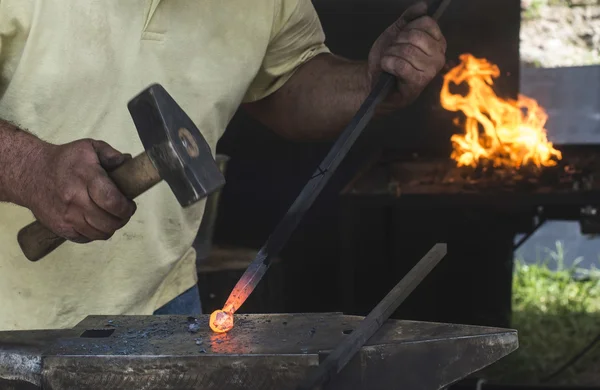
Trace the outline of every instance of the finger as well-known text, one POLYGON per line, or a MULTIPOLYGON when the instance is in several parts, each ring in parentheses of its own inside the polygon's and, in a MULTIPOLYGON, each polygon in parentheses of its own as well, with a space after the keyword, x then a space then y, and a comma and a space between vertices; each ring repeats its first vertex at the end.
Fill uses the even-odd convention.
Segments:
POLYGON ((112 147, 104 141, 99 141, 93 140, 92 145, 97 155, 101 165, 106 171, 110 171, 115 169, 124 163, 127 159, 127 155, 121 153, 112 147))
POLYGON ((84 215, 87 223, 92 227, 98 231, 110 236, 129 222, 129 218, 123 219, 118 218, 110 214, 99 207, 91 200, 85 207, 84 215))
POLYGON ((395 76, 401 82, 410 80, 413 84, 420 84, 422 79, 426 79, 426 75, 424 71, 420 69, 403 57, 392 55, 386 55, 382 60, 381 65, 383 70, 395 76))
POLYGON ((423 16, 414 20, 407 24, 403 30, 420 30, 430 35, 434 40, 439 41, 445 45, 446 45, 446 41, 444 36, 438 24, 435 20, 428 16, 423 16))
POLYGON ((124 164, 128 161, 133 159, 132 155, 127 153, 122 155, 123 156, 123 160, 120 164, 118 160, 114 162, 115 163, 109 162, 110 163, 101 164, 104 170, 109 173, 112 172, 124 164))
POLYGON ((401 16, 395 23, 394 25, 397 29, 401 29, 405 27, 409 23, 415 19, 419 17, 427 14, 428 8, 426 2, 421 1, 406 9, 405 11, 401 16))
POLYGON ((431 61, 431 57, 417 47, 408 43, 396 43, 387 49, 382 59, 382 67, 387 71, 391 70, 398 71, 399 63, 401 68, 404 68, 407 64, 412 69, 419 72, 426 72, 428 65, 431 61))
POLYGON ((77 243, 86 243, 90 241, 89 239, 83 236, 76 231, 71 227, 67 228, 69 229, 58 229, 54 231, 57 235, 64 238, 69 241, 77 243))
POLYGON ((75 235, 73 238, 69 238, 68 240, 75 243, 76 244, 86 244, 91 242, 93 241, 86 237, 85 237, 78 233, 75 233, 75 235))
POLYGON ((92 240, 78 233, 74 230, 74 235, 72 238, 68 238, 68 240, 74 243, 81 244, 86 244, 91 242, 92 240))
POLYGON ((430 58, 435 58, 443 56, 445 57, 445 49, 441 43, 422 30, 407 30, 409 31, 404 31, 398 34, 393 44, 386 51, 384 55, 391 49, 399 45, 407 45, 411 46, 419 51, 424 55, 430 58))
POLYGON ((78 233, 86 239, 80 243, 86 243, 92 241, 104 241, 109 239, 112 236, 100 231, 89 224, 84 214, 82 218, 77 225, 72 228, 78 233))
POLYGON ((88 195, 96 205, 108 213, 122 220, 129 219, 134 213, 136 209, 135 203, 124 196, 106 174, 102 172, 93 179, 88 185, 88 195))

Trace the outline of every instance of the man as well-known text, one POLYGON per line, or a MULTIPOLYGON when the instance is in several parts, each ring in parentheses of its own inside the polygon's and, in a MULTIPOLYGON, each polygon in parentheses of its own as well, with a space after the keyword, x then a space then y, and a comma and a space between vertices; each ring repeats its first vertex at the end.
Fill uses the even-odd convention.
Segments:
POLYGON ((240 104, 275 132, 290 139, 313 140, 335 137, 359 108, 382 69, 397 76, 397 89, 382 106, 383 113, 408 107, 444 65, 446 44, 437 24, 427 16, 425 3, 411 7, 376 40, 367 62, 351 62, 328 52, 323 31, 310 0, 77 0, 0 0, 0 202, 0 270, 0 330, 71 327, 89 314, 196 314, 200 309, 196 290, 195 254, 191 246, 203 213, 204 202, 183 211, 164 182, 139 198, 136 205, 122 196, 106 174, 128 158, 118 151, 136 154, 143 150, 126 107, 126 102, 153 82, 161 83, 188 113, 213 149, 240 104), (19 229, 35 218, 70 241, 36 264, 26 261, 15 239, 19 229))

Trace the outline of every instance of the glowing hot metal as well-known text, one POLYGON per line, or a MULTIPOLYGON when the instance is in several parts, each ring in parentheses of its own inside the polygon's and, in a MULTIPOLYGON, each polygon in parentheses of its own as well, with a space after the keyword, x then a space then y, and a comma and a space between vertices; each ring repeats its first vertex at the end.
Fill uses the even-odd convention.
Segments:
POLYGON ((233 328, 234 324, 234 319, 233 312, 229 312, 222 310, 217 310, 211 314, 209 321, 210 328, 216 333, 225 333, 229 331, 233 328))
MULTIPOLYGON (((226 303, 224 311, 230 313, 235 313, 243 304, 258 284, 270 266, 274 256, 278 255, 304 216, 331 178, 354 144, 371 120, 377 107, 389 94, 395 86, 396 78, 391 74, 383 72, 368 96, 348 125, 341 134, 327 155, 318 167, 267 241, 235 286, 226 303)), ((440 18, 452 0, 434 0, 430 5, 428 13, 436 20, 440 18)))

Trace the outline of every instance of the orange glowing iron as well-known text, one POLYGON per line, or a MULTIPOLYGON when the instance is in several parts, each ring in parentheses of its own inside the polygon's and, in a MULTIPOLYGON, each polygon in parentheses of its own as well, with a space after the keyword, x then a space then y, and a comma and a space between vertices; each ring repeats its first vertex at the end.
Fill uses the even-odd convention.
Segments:
MULTIPOLYGON (((211 318, 210 326, 213 330, 220 333, 229 331, 233 326, 233 315, 243 304, 261 280, 270 266, 272 258, 278 255, 304 216, 335 172, 338 167, 373 117, 376 108, 390 93, 396 81, 394 76, 383 72, 375 86, 354 117, 333 146, 312 177, 302 190, 292 205, 240 279, 234 288, 227 301, 223 310, 214 312, 211 318)), ((429 13, 435 20, 439 19, 452 0, 434 0, 429 9, 429 13)))

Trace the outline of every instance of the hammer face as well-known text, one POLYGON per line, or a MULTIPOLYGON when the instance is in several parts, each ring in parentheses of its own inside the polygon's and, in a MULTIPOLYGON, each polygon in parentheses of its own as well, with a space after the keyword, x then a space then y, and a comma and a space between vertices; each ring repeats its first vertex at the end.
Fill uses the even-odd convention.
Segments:
POLYGON ((128 107, 137 129, 141 140, 148 155, 158 171, 162 179, 168 183, 182 207, 187 207, 206 197, 224 186, 225 179, 212 155, 211 149, 198 129, 193 122, 161 85, 153 84, 129 102, 128 107))

